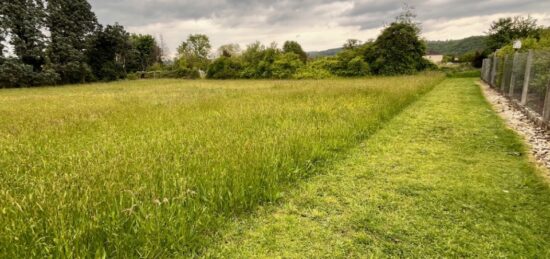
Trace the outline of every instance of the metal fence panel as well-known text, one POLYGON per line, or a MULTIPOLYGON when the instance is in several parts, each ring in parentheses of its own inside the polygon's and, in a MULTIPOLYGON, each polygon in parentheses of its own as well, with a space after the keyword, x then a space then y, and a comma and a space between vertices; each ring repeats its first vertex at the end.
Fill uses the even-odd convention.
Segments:
POLYGON ((484 60, 482 70, 482 80, 516 102, 528 108, 542 117, 544 122, 550 124, 550 51, 546 50, 530 50, 527 52, 519 52, 515 54, 502 57, 493 56, 484 60))
POLYGON ((511 80, 510 85, 510 97, 514 99, 519 102, 521 101, 523 90, 525 75, 525 71, 528 57, 529 53, 517 53, 515 56, 512 72, 511 80))
POLYGON ((544 108, 544 103, 550 77, 550 52, 546 51, 533 51, 533 59, 530 73, 529 77, 530 79, 528 85, 528 93, 526 101, 526 106, 533 110, 542 116, 544 108))
POLYGON ((493 88, 497 88, 497 80, 498 68, 500 67, 500 63, 502 63, 502 62, 498 57, 494 57, 491 66, 491 80, 490 84, 493 88))
POLYGON ((500 86, 500 91, 506 96, 509 92, 512 73, 514 60, 513 56, 507 55, 509 56, 506 56, 502 65, 502 71, 500 81, 498 85, 500 86))

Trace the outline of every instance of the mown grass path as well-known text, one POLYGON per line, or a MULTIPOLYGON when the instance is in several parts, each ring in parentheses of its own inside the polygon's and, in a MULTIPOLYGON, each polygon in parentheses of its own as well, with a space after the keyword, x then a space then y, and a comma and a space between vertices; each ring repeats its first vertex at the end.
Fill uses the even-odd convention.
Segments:
POLYGON ((550 258, 550 187, 530 162, 520 139, 504 125, 483 98, 473 79, 450 79, 440 85, 391 121, 386 127, 370 138, 350 154, 349 158, 338 163, 326 174, 314 177, 287 195, 280 206, 260 209, 257 215, 233 224, 224 234, 218 246, 204 253, 208 257, 245 258, 250 257, 316 258, 359 257, 507 257, 550 258))

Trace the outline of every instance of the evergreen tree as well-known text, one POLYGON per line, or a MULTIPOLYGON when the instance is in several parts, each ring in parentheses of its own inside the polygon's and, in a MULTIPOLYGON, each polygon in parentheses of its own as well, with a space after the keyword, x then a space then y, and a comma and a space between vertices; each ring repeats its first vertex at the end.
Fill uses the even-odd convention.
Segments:
POLYGON ((47 7, 48 16, 47 19, 47 25, 51 34, 51 43, 48 50, 48 53, 55 70, 60 74, 62 83, 73 83, 84 82, 90 77, 91 73, 90 69, 86 63, 86 57, 85 52, 89 36, 95 31, 97 24, 96 16, 91 9, 91 5, 85 0, 49 0, 47 7))

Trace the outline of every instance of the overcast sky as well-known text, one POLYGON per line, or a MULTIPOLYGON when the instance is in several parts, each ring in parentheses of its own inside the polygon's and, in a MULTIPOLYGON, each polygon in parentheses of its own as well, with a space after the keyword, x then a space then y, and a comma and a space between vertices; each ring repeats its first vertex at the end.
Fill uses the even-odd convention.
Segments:
MULTIPOLYGON (((101 24, 111 24, 117 21, 131 32, 152 34, 158 38, 161 34, 172 54, 181 41, 185 40, 188 34, 195 33, 208 34, 214 47, 229 43, 238 43, 242 47, 257 40, 267 44, 274 41, 281 44, 286 40, 295 40, 302 44, 306 51, 322 50, 341 46, 346 39, 353 38, 364 40, 376 38, 383 26, 393 20, 400 11, 403 4, 402 0, 256 0, 89 0, 101 24)), ((529 14, 537 19, 540 24, 550 26, 550 0, 438 0, 418 1, 406 1, 415 7, 418 19, 422 23, 423 37, 433 40, 458 39, 474 35, 483 35, 492 21, 500 17, 529 14)))

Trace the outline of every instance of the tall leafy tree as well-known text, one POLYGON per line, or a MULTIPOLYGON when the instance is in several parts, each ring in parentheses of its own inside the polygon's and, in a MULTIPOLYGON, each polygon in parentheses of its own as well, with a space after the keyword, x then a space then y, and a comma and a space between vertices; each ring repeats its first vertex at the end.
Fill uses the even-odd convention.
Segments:
POLYGON ((44 3, 39 0, 13 0, 0 3, 0 87, 11 87, 32 86, 48 84, 53 84, 57 78, 57 74, 48 67, 47 67, 45 51, 46 43, 46 38, 43 32, 45 25, 44 21, 45 17, 44 3), (14 57, 3 58, 3 44, 6 39, 6 35, 9 40, 9 44, 13 47, 14 57))
POLYGON ((417 27, 410 23, 394 22, 389 27, 385 28, 381 34, 374 43, 374 56, 370 56, 370 61, 368 56, 367 60, 372 64, 372 68, 375 73, 387 75, 410 74, 422 69, 425 64, 424 56, 426 52, 426 48, 425 44, 419 37, 417 27))
POLYGON ((525 38, 534 38, 538 39, 542 31, 542 27, 537 25, 537 20, 529 16, 525 17, 517 16, 515 17, 500 18, 499 20, 493 22, 488 32, 487 44, 490 50, 493 51, 499 49, 515 40, 525 38))
POLYGON ((53 64, 56 71, 60 74, 62 83, 74 83, 86 81, 91 74, 90 69, 86 63, 86 57, 85 52, 88 45, 88 40, 95 30, 97 26, 97 20, 95 15, 91 9, 91 5, 85 0, 48 0, 47 11, 47 23, 51 36, 51 42, 48 50, 49 56, 53 64))
POLYGON ((344 45, 343 44, 343 49, 346 50, 353 50, 360 47, 362 44, 362 42, 360 40, 356 39, 348 39, 344 45))
POLYGON ((9 33, 10 39, 9 43, 13 46, 15 54, 22 63, 32 66, 34 72, 40 72, 45 62, 45 36, 43 32, 45 15, 44 4, 41 0, 11 0, 3 3, 0 11, 2 14, 2 31, 9 33))
POLYGON ((293 53, 297 55, 303 63, 307 62, 307 53, 304 51, 299 43, 295 41, 286 41, 283 45, 283 52, 286 53, 293 53))
POLYGON ((226 44, 219 47, 217 53, 218 51, 218 56, 231 57, 233 57, 238 55, 241 53, 241 49, 239 45, 240 44, 226 44))
POLYGON ((115 80, 124 77, 126 73, 125 71, 126 59, 128 52, 132 48, 129 33, 125 31, 124 27, 118 24, 113 25, 107 25, 105 29, 99 28, 91 38, 88 53, 88 63, 97 79, 104 80, 115 80))
POLYGON ((184 60, 188 67, 192 69, 197 69, 206 70, 208 66, 208 56, 212 48, 208 36, 201 34, 192 34, 194 35, 189 35, 188 39, 184 42, 178 47, 178 53, 180 60, 184 60))
POLYGON ((420 37, 420 25, 414 22, 415 15, 412 8, 405 6, 404 10, 396 19, 396 20, 383 30, 380 36, 375 40, 373 44, 365 49, 365 57, 367 61, 371 66, 372 71, 376 74, 391 75, 410 74, 420 70, 426 69, 430 63, 422 57, 426 54, 426 44, 420 37))
MULTIPOLYGON (((5 36, 4 32, 1 27, 0 30, 0 65, 3 62, 4 58, 4 46, 5 36)), ((1 23, 1 18, 0 21, 1 23)))
POLYGON ((150 35, 132 34, 130 38, 132 46, 132 48, 127 54, 127 61, 126 61, 129 72, 134 72, 138 70, 145 71, 149 69, 154 63, 161 62, 161 53, 160 48, 157 43, 154 37, 150 35))
POLYGON ((259 42, 255 42, 247 46, 246 50, 242 53, 241 57, 243 64, 244 68, 242 72, 242 77, 247 78, 271 78, 273 75, 273 65, 278 55, 282 54, 281 53, 280 49, 278 49, 276 44, 274 43, 267 47, 259 42))
POLYGON ((4 50, 5 46, 4 45, 4 41, 6 40, 7 22, 7 18, 5 14, 5 9, 6 5, 0 5, 0 64, 3 62, 4 58, 4 50))

